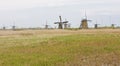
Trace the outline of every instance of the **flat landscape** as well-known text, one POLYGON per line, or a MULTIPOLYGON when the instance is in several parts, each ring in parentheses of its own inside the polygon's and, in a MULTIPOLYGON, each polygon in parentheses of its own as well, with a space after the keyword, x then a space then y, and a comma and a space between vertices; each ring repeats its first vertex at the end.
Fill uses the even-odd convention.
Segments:
POLYGON ((19 31, 6 30, 4 31, 0 30, 0 66, 120 66, 120 29, 89 29, 87 30, 17 30, 19 31))

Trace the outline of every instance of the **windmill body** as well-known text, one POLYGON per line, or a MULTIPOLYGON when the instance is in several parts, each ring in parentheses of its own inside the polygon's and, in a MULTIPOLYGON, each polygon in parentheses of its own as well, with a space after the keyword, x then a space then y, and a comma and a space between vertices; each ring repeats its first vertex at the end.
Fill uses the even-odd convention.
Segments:
POLYGON ((101 24, 95 24, 94 27, 96 29, 99 27, 97 26, 101 24))
POLYGON ((98 27, 98 24, 95 24, 95 29, 99 28, 98 27))
POLYGON ((7 28, 4 26, 3 29, 4 30, 7 28))
POLYGON ((111 24, 111 26, 114 30, 116 24, 111 24))
POLYGON ((88 22, 91 22, 91 20, 83 19, 81 22, 80 28, 83 29, 88 29, 88 22))
POLYGON ((15 30, 16 28, 16 26, 12 26, 12 29, 15 30))
POLYGON ((58 26, 59 29, 63 29, 63 23, 61 21, 59 24, 59 28, 58 26))
POLYGON ((50 25, 45 25, 45 29, 48 29, 48 26, 50 25))
POLYGON ((48 24, 46 20, 46 22, 45 29, 49 29, 49 25, 48 24))
POLYGON ((87 21, 89 21, 87 19, 83 19, 81 22, 81 26, 79 26, 83 29, 88 29, 88 25, 87 21))

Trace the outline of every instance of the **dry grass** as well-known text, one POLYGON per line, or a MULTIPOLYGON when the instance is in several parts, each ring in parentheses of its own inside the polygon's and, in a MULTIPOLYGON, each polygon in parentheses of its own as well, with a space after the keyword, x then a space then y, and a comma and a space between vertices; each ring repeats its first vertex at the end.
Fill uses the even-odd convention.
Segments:
POLYGON ((22 36, 26 35, 24 36, 29 35, 39 35, 50 34, 48 35, 52 34, 50 35, 57 35, 55 34, 60 35, 63 34, 61 35, 67 34, 65 35, 74 34, 94 34, 92 33, 97 34, 95 33, 99 34, 98 33, 100 34, 111 33, 119 34, 120 33, 120 29, 90 29, 88 30, 28 30, 14 31, 10 30, 4 31, 0 31, 0 36, 4 36, 17 35, 24 35, 22 36))
POLYGON ((89 30, 35 30, 17 31, 0 31, 0 66, 119 66, 120 60, 120 29, 100 29, 96 30, 93 29, 89 30))

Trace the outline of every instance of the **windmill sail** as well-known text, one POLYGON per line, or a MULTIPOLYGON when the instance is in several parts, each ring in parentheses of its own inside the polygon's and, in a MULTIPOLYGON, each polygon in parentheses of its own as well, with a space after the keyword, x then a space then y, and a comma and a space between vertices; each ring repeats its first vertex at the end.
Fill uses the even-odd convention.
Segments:
POLYGON ((63 29, 63 24, 65 28, 66 26, 64 25, 67 25, 68 21, 62 21, 62 17, 60 16, 59 15, 60 22, 56 22, 53 24, 58 24, 58 29, 63 29))

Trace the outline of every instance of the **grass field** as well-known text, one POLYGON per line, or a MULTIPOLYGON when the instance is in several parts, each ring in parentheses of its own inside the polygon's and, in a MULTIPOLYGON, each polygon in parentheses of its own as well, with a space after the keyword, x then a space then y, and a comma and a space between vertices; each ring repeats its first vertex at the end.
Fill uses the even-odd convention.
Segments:
POLYGON ((100 29, 96 30, 92 29, 90 30, 31 30, 13 31, 8 30, 6 31, 0 31, 0 66, 120 66, 120 29, 100 29))

